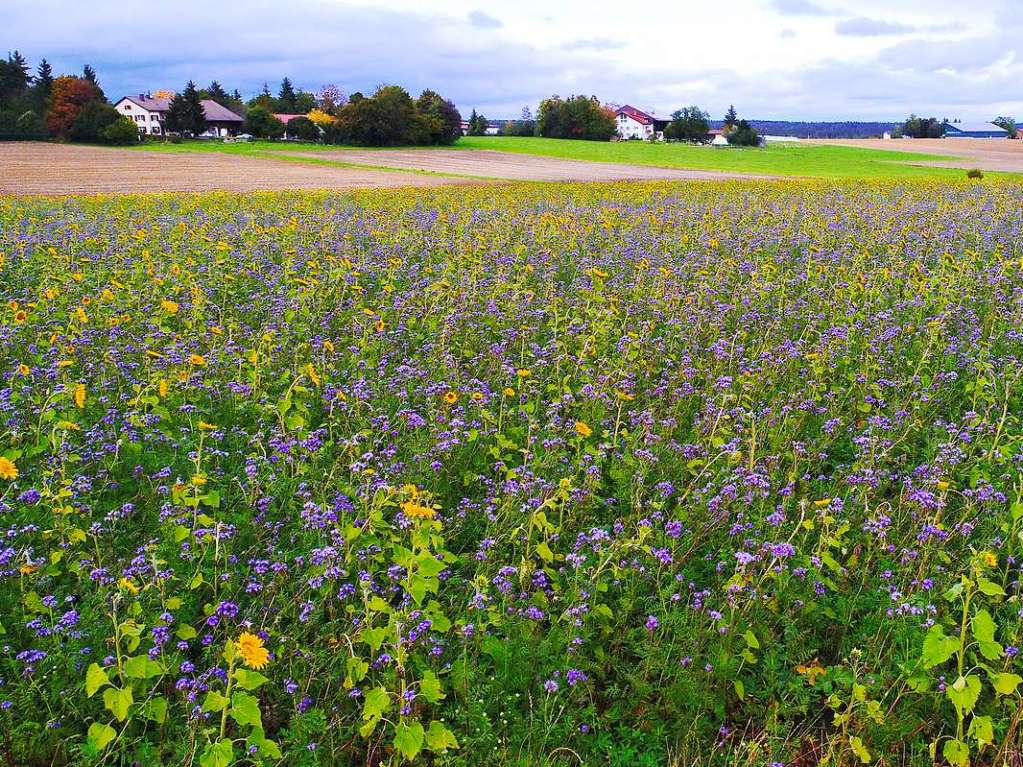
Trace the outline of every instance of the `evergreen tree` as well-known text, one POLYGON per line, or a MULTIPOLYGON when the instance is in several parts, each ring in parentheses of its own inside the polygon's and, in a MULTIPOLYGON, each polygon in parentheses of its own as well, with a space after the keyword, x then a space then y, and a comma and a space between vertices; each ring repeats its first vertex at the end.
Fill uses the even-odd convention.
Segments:
POLYGON ((219 81, 213 80, 202 93, 202 97, 210 99, 226 107, 230 97, 219 81))
POLYGON ((279 112, 288 113, 293 113, 297 110, 296 103, 296 94, 292 84, 289 78, 285 77, 281 83, 280 89, 277 100, 277 108, 279 112))
POLYGON ((84 64, 82 78, 83 79, 95 85, 100 94, 100 99, 104 101, 106 100, 105 94, 103 92, 102 88, 99 84, 95 70, 90 64, 84 64))
POLYGON ((734 105, 730 105, 724 117, 724 124, 723 126, 726 132, 737 126, 739 119, 736 111, 734 105))
POLYGON ((38 91, 45 94, 48 98, 54 79, 51 66, 46 58, 42 58, 38 66, 35 78, 35 84, 38 91))
POLYGON ((200 95, 193 81, 189 81, 184 91, 174 96, 169 105, 166 121, 167 130, 180 133, 191 133, 194 137, 202 134, 207 129, 207 121, 201 102, 200 95))
POLYGON ((20 73, 19 77, 22 79, 23 87, 29 85, 34 80, 30 74, 30 68, 27 61, 19 51, 15 50, 9 57, 10 64, 20 73))

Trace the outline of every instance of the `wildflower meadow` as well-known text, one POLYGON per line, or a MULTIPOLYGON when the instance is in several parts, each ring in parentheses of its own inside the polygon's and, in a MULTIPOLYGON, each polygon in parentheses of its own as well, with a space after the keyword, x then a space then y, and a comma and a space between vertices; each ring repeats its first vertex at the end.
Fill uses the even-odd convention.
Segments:
POLYGON ((455 765, 998 765, 1018 763, 1022 738, 1020 561, 1023 544, 1023 191, 1008 182, 795 182, 470 186, 428 191, 0 199, 0 765, 41 765, 455 765))

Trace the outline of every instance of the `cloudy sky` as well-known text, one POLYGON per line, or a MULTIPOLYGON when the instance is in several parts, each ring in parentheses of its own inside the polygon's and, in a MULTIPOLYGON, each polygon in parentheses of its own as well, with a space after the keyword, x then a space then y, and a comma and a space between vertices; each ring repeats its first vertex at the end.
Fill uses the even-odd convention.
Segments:
POLYGON ((309 91, 333 82, 347 93, 393 82, 416 92, 429 85, 455 101, 465 113, 475 106, 489 117, 512 117, 549 94, 594 93, 606 102, 631 104, 664 112, 695 102, 717 116, 733 101, 742 115, 764 119, 898 119, 910 112, 969 120, 1008 114, 1023 118, 1023 17, 1017 0, 760 0, 634 2, 598 0, 463 0, 350 2, 346 0, 122 0, 3 0, 0 51, 18 49, 34 64, 45 55, 59 72, 78 72, 84 62, 93 64, 109 97, 145 90, 178 89, 190 78, 202 85, 214 79, 249 96, 268 80, 274 90, 284 74, 309 91))

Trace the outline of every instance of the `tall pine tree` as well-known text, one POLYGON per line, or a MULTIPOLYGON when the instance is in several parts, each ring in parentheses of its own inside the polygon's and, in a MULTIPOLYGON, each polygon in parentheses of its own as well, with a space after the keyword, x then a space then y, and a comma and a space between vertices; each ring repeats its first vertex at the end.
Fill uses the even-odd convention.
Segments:
POLYGON ((293 113, 297 110, 296 103, 296 94, 292 84, 289 78, 285 77, 282 81, 277 101, 277 111, 285 113, 293 113))
POLYGON ((168 131, 179 133, 189 133, 196 137, 205 132, 207 125, 206 117, 201 102, 200 95, 193 81, 189 81, 183 92, 175 95, 169 105, 166 120, 166 127, 168 131))

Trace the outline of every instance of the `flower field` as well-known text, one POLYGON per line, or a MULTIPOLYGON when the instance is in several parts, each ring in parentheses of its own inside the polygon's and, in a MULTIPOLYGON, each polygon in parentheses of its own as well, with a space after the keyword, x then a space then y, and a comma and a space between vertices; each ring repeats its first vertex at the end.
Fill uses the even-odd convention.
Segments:
POLYGON ((1023 506, 1023 192, 1015 185, 914 182, 902 186, 798 181, 700 184, 534 185, 392 192, 0 199, 0 765, 17 765, 651 765, 1004 764, 1020 758, 1023 506))

